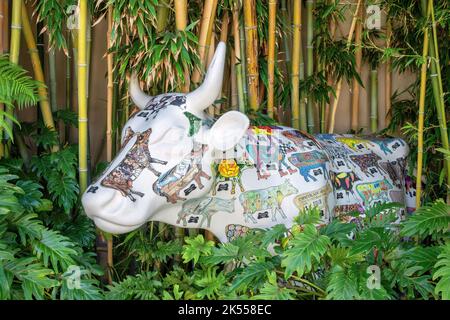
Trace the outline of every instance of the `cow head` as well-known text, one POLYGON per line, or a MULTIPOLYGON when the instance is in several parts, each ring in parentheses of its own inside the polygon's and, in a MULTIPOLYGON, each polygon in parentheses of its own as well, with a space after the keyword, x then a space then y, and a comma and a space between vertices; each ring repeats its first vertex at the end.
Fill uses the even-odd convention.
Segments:
POLYGON ((236 111, 228 111, 214 122, 204 111, 208 107, 220 96, 224 69, 226 45, 220 42, 206 74, 204 82, 195 91, 188 93, 170 93, 152 97, 141 91, 138 80, 134 74, 130 77, 129 92, 133 101, 140 110, 129 119, 122 131, 122 148, 106 170, 87 188, 82 197, 82 203, 86 213, 100 229, 112 233, 123 233, 131 231, 151 220, 173 223, 168 217, 172 215, 175 220, 175 213, 181 206, 183 200, 204 197, 212 188, 212 179, 204 179, 210 175, 210 164, 214 154, 220 154, 233 148, 244 135, 249 125, 249 120, 245 115, 236 111), (175 201, 169 202, 166 196, 184 185, 175 201), (205 172, 200 184, 195 178, 199 171, 205 172))

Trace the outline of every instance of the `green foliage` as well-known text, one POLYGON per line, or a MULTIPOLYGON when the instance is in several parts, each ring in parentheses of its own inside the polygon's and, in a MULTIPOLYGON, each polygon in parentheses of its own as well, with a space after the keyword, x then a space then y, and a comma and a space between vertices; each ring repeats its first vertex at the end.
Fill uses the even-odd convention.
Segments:
POLYGON ((324 255, 330 243, 330 239, 324 235, 320 235, 314 225, 309 224, 304 226, 302 232, 296 234, 293 239, 289 241, 289 246, 283 254, 282 267, 285 267, 285 279, 289 278, 295 271, 300 278, 305 273, 309 272, 313 269, 313 265, 319 262, 321 257, 324 255))
POLYGON ((76 149, 72 147, 67 147, 57 152, 48 153, 33 157, 31 163, 32 169, 36 174, 39 177, 45 180, 47 184, 47 189, 50 195, 51 200, 59 206, 67 215, 78 199, 79 188, 77 182, 77 158, 76 149))
POLYGON ((99 299, 103 297, 98 285, 98 280, 92 277, 93 274, 99 274, 97 267, 83 253, 83 249, 69 238, 63 235, 58 230, 47 228, 36 212, 43 214, 52 209, 48 199, 43 198, 42 186, 31 180, 21 179, 17 176, 10 174, 6 168, 0 166, 0 299, 48 299, 52 298, 71 299, 99 299), (75 278, 70 276, 70 270, 78 270, 75 278), (69 284, 74 278, 78 284, 74 287, 69 284))
MULTIPOLYGON (((191 261, 195 263, 164 270, 158 267, 153 275, 159 286, 151 286, 147 289, 152 299, 346 299, 374 300, 395 299, 429 299, 448 298, 449 262, 448 232, 443 232, 443 222, 427 224, 421 221, 435 220, 436 212, 443 216, 443 210, 448 213, 448 208, 442 206, 442 202, 438 201, 419 211, 420 220, 413 214, 399 224, 397 220, 397 212, 402 207, 398 204, 378 204, 368 208, 363 216, 351 214, 358 219, 357 223, 345 223, 336 219, 326 226, 317 227, 321 215, 315 207, 299 212, 290 231, 283 225, 278 225, 269 230, 256 230, 229 243, 214 244, 205 240, 203 236, 187 237, 181 251, 185 263, 191 261), (434 235, 424 243, 415 243, 403 235, 434 235)), ((167 267, 178 253, 175 244, 169 241, 164 255, 152 255, 153 262, 165 261, 167 267)), ((116 292, 122 290, 119 283, 109 289, 116 292)), ((161 246, 157 241, 152 244, 156 249, 161 246)), ((132 281, 126 278, 123 283, 132 281)))
POLYGON ((416 210, 415 214, 411 216, 408 220, 404 222, 404 227, 401 233, 406 236, 418 236, 422 237, 430 235, 436 235, 449 232, 450 218, 450 206, 441 201, 437 201, 430 206, 423 206, 416 210))
MULTIPOLYGON (((15 104, 20 108, 28 107, 35 104, 39 101, 38 94, 38 88, 44 85, 43 84, 32 79, 22 67, 10 62, 7 55, 0 55, 0 103, 12 108, 15 104)), ((13 136, 11 122, 19 124, 15 117, 7 112, 0 110, 0 130, 5 130, 12 139, 13 136)))
POLYGON ((437 268, 437 271, 433 273, 433 280, 439 279, 436 285, 435 290, 435 294, 441 294, 442 298, 446 300, 450 300, 450 243, 447 243, 442 249, 442 253, 438 256, 438 260, 434 267, 437 268))
POLYGON ((192 239, 189 238, 185 239, 186 245, 183 246, 183 255, 184 263, 186 263, 193 260, 195 266, 198 261, 201 255, 206 256, 210 254, 215 243, 211 241, 205 241, 203 235, 198 235, 192 239))

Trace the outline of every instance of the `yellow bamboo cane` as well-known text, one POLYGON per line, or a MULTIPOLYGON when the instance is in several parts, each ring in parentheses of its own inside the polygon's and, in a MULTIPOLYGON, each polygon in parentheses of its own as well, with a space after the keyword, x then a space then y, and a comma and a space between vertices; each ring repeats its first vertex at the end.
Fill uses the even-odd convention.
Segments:
MULTIPOLYGON (((177 30, 182 31, 187 27, 187 0, 176 0, 174 1, 175 7, 175 12, 176 26, 177 30)), ((189 72, 186 70, 184 70, 184 77, 185 81, 184 84, 179 88, 183 92, 189 92, 190 82, 189 72)))
MULTIPOLYGON (((355 68, 358 74, 361 74, 362 58, 362 50, 361 45, 362 35, 363 11, 361 6, 358 11, 357 16, 358 14, 358 19, 356 23, 355 36, 355 68)), ((358 130, 359 122, 359 100, 360 86, 357 80, 353 78, 352 87, 352 93, 351 91, 352 97, 351 104, 352 108, 351 123, 351 127, 355 132, 358 130)))
POLYGON ((243 0, 244 8, 244 18, 245 34, 246 48, 247 70, 248 92, 248 100, 249 106, 252 110, 256 111, 258 107, 259 80, 258 61, 258 40, 257 36, 256 13, 256 5, 255 0, 243 0))
POLYGON ((80 193, 83 193, 87 187, 88 179, 88 164, 87 160, 88 132, 88 123, 87 100, 86 92, 87 88, 86 78, 87 76, 86 42, 87 30, 87 0, 79 0, 79 24, 77 61, 78 65, 78 113, 79 128, 78 131, 79 155, 79 177, 80 193))
MULTIPOLYGON (((31 27, 28 15, 26 6, 23 5, 21 9, 22 13, 23 34, 27 45, 30 56, 35 77, 36 80, 45 83, 45 80, 42 67, 33 33, 31 27)), ((38 88, 38 93, 40 100, 40 107, 43 119, 45 126, 51 130, 55 130, 55 126, 51 108, 48 97, 48 92, 46 87, 42 86, 38 88)), ((58 151, 59 147, 57 145, 52 148, 52 151, 58 151)))
POLYGON ((235 67, 236 83, 238 99, 238 107, 241 112, 245 112, 244 82, 242 67, 241 47, 241 43, 239 25, 239 5, 236 3, 233 8, 233 13, 232 11, 233 19, 233 31, 234 45, 235 67))
MULTIPOLYGON (((113 89, 114 91, 113 82, 113 54, 109 52, 112 46, 112 42, 111 37, 112 33, 113 11, 112 5, 108 6, 107 21, 108 28, 107 35, 107 47, 108 51, 107 60, 107 76, 108 80, 107 85, 107 127, 106 131, 107 145, 107 161, 110 162, 112 161, 112 150, 113 146, 112 137, 112 129, 113 107, 113 89)), ((107 239, 107 262, 109 271, 113 266, 113 239, 111 235, 107 239)), ((109 283, 113 282, 112 281, 112 276, 107 277, 109 283)))
POLYGON ((267 106, 267 110, 269 117, 274 118, 274 103, 275 105, 274 96, 274 80, 275 58, 275 53, 276 31, 276 18, 277 0, 269 0, 269 18, 268 37, 269 35, 268 42, 268 79, 267 106))
MULTIPOLYGON (((340 95, 342 88, 342 79, 341 77, 338 81, 336 88, 336 93, 331 112, 330 118, 329 131, 328 129, 329 134, 334 132, 335 122, 335 118, 337 109, 339 102, 340 95)), ((347 39, 347 49, 350 45, 352 40, 356 25, 358 14, 357 14, 361 5, 362 0, 358 0, 357 6, 354 13, 352 21, 347 39)))
MULTIPOLYGON (((11 31, 10 52, 9 59, 11 63, 18 64, 19 59, 20 45, 20 36, 22 27, 21 20, 21 16, 22 0, 12 0, 11 19, 11 31)), ((4 156, 9 157, 11 142, 12 141, 8 141, 4 149, 4 156)), ((6 111, 9 115, 13 116, 13 109, 11 106, 7 106, 6 111)), ((11 124, 12 126, 12 121, 9 121, 11 124)))
MULTIPOLYGON (((419 105, 418 126, 418 135, 417 158, 416 187, 416 208, 419 208, 421 203, 421 197, 422 185, 421 180, 422 174, 423 152, 423 142, 424 120, 425 97, 426 91, 427 62, 428 50, 429 36, 427 26, 424 29, 424 36, 423 47, 421 72, 420 85, 419 105)), ((427 16, 428 19, 428 13, 427 16)))
POLYGON ((291 124, 294 128, 299 129, 306 130, 306 114, 305 110, 300 110, 300 106, 299 104, 300 100, 299 85, 300 68, 301 36, 301 0, 293 0, 293 20, 292 24, 293 32, 292 57, 291 78, 291 98, 292 118, 292 122, 291 124))
MULTIPOLYGON (((198 51, 201 64, 201 72, 203 72, 205 67, 207 54, 209 47, 211 39, 212 29, 214 22, 216 12, 217 4, 217 0, 206 0, 204 3, 199 39, 199 47, 198 51)), ((198 84, 202 79, 202 75, 199 70, 196 69, 193 74, 191 79, 194 83, 198 84)))

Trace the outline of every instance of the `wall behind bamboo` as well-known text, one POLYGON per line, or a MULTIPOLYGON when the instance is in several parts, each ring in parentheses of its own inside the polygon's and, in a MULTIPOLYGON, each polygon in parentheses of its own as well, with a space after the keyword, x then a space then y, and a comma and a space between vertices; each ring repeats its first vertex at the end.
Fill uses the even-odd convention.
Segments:
MULTIPOLYGON (((105 19, 92 28, 92 52, 90 73, 91 77, 89 89, 89 119, 91 158, 93 163, 98 160, 105 161, 106 157, 105 137, 106 125, 107 63, 105 55, 107 26, 105 19)), ((347 83, 343 81, 343 86, 337 113, 335 133, 347 133, 351 127, 351 93, 347 83)), ((364 62, 361 77, 365 87, 360 89, 360 116, 359 123, 368 133, 369 123, 369 66, 364 62)), ((58 108, 65 107, 65 59, 62 52, 58 52, 56 57, 57 61, 57 94, 58 108)), ((384 90, 385 66, 381 65, 378 70, 379 96, 379 128, 383 128, 385 124, 384 117, 384 90)), ((414 76, 410 74, 402 74, 392 73, 392 92, 405 90, 414 80, 414 76)), ((37 108, 31 108, 19 112, 20 120, 31 121, 37 118, 37 108)), ((32 70, 25 44, 22 38, 20 62, 27 70, 32 70)), ((340 26, 344 33, 348 31, 351 19, 350 14, 346 23, 340 26)), ((72 142, 76 143, 77 137, 76 129, 71 131, 72 142)), ((76 85, 73 97, 73 107, 76 112, 76 85)), ((45 69, 46 75, 48 75, 48 63, 46 54, 45 69)), ((306 37, 305 28, 303 28, 303 43, 306 43, 306 37)), ((307 25, 304 15, 302 21, 303 26, 307 25)), ((32 22, 34 28, 36 28, 34 16, 32 22)), ((337 35, 343 36, 338 28, 337 35)), ((76 83, 72 77, 72 84, 76 83)))

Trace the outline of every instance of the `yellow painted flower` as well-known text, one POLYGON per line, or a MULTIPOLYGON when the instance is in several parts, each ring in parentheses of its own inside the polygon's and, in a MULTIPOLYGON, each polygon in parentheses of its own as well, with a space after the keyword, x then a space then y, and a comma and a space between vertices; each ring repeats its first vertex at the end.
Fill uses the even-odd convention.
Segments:
POLYGON ((238 176, 239 172, 239 167, 234 159, 225 159, 220 162, 220 163, 218 167, 218 170, 221 175, 222 176, 226 178, 234 177, 238 176))

